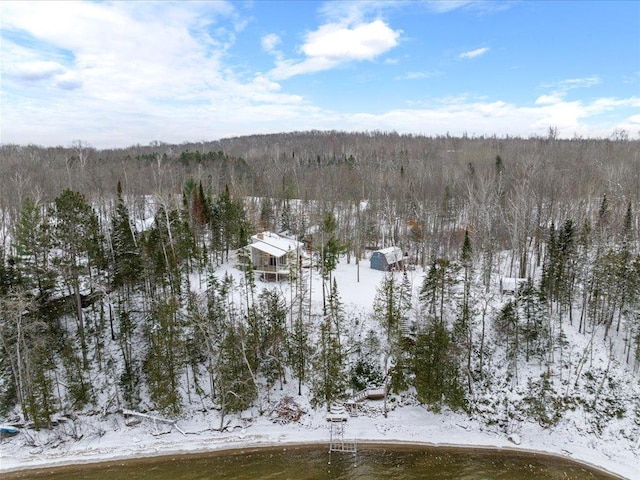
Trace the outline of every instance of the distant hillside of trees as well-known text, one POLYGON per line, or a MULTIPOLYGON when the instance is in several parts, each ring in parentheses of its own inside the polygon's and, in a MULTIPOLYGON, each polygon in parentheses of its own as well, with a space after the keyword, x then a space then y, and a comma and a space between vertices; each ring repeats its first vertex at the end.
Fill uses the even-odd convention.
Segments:
POLYGON ((500 249, 511 248, 520 252, 516 273, 527 276, 526 244, 533 241, 538 247, 552 224, 560 226, 569 218, 577 226, 596 223, 601 202, 606 198, 609 233, 621 233, 627 209, 631 204, 633 228, 637 230, 637 207, 640 202, 640 142, 632 140, 586 139, 559 140, 552 135, 544 138, 430 137, 377 132, 357 133, 311 131, 281 134, 248 136, 194 144, 172 145, 160 143, 114 150, 97 150, 79 140, 68 147, 44 148, 33 146, 4 145, 0 147, 0 174, 3 179, 0 201, 1 214, 15 219, 25 196, 29 195, 37 202, 50 203, 64 188, 79 192, 91 201, 114 199, 115 185, 120 182, 125 195, 181 195, 186 181, 201 184, 206 192, 220 193, 227 187, 234 198, 270 198, 274 204, 265 206, 261 219, 264 224, 279 216, 282 202, 293 199, 320 201, 322 210, 331 209, 334 202, 352 204, 367 200, 372 217, 385 219, 378 223, 378 237, 386 243, 400 243, 407 249, 413 248, 423 264, 430 257, 459 248, 464 228, 472 232, 476 243, 484 249, 490 244, 500 249))

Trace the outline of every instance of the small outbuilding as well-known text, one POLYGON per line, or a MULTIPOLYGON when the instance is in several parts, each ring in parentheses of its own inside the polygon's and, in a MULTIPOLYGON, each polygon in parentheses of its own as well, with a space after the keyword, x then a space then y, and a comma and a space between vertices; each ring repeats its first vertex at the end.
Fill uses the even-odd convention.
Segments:
POLYGON ((500 281, 500 288, 501 294, 513 295, 527 282, 527 278, 521 278, 503 277, 500 281))
POLYGON ((398 246, 394 246, 372 252, 370 260, 370 267, 377 270, 386 271, 399 270, 403 268, 403 252, 398 246))

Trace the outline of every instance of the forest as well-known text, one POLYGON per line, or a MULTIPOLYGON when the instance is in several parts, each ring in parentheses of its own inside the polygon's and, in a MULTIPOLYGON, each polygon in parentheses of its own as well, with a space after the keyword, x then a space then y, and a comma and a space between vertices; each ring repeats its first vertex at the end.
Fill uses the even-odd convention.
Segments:
POLYGON ((399 399, 412 399, 437 412, 445 408, 504 423, 526 418, 549 427, 574 410, 585 412, 594 430, 602 431, 611 420, 626 418, 640 423, 640 141, 626 139, 558 139, 551 129, 547 137, 430 137, 389 132, 301 132, 251 136, 180 145, 160 143, 101 151, 80 140, 64 147, 0 145, 0 416, 47 429, 60 414, 152 410, 174 419, 196 408, 219 411, 221 429, 227 416, 269 402, 269 392, 288 382, 316 408, 326 408, 369 386, 384 386, 399 399), (353 318, 334 273, 339 263, 367 265, 371 250, 398 245, 405 254, 405 265, 421 273, 419 287, 413 291, 404 272, 389 272, 378 285, 368 318, 353 318), (264 282, 246 265, 237 277, 223 273, 222 265, 246 264, 246 246, 255 232, 283 232, 304 243, 307 262, 292 264, 286 281, 264 282), (310 302, 311 271, 322 280, 323 302, 310 302), (514 295, 501 295, 497 286, 504 277, 520 279, 514 295), (370 326, 362 339, 350 335, 355 321, 370 326))

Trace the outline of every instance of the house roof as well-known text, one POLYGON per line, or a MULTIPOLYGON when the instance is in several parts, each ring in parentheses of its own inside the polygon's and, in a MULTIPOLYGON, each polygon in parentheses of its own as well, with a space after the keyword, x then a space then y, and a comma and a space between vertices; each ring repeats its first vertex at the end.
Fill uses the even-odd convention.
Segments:
POLYGON ((281 257, 288 253, 303 247, 302 243, 290 238, 285 237, 272 232, 262 232, 251 237, 252 241, 250 247, 266 253, 275 257, 281 257))

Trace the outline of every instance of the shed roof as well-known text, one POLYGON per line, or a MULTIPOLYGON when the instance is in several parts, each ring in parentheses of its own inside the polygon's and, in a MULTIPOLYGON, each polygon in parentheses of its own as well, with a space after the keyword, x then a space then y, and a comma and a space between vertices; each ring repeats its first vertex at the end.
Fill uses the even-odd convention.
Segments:
POLYGON ((389 265, 399 262, 403 259, 403 254, 401 248, 396 246, 391 246, 393 247, 389 247, 379 250, 373 253, 379 253, 383 255, 389 265))
POLYGON ((513 291, 514 293, 523 285, 527 282, 527 278, 521 278, 503 277, 500 281, 501 288, 503 291, 506 290, 513 291))

